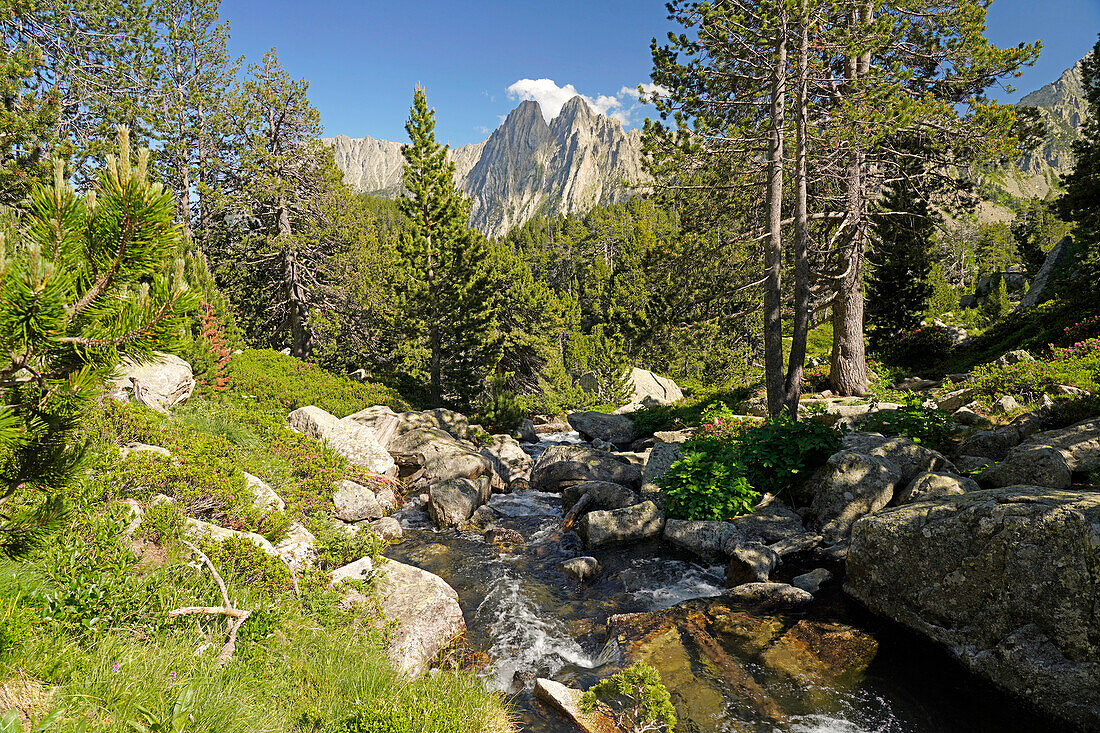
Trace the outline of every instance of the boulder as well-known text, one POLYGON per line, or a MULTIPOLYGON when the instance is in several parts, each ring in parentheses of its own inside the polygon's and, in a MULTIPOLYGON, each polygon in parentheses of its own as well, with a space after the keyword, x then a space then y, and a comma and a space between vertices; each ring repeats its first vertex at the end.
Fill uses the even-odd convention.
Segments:
POLYGON ((936 471, 954 471, 955 467, 948 459, 938 452, 903 437, 888 437, 875 433, 852 432, 843 437, 843 443, 846 448, 883 459, 899 473, 899 484, 907 484, 918 474, 936 471))
POLYGON ((984 486, 1001 487, 1019 485, 1032 485, 1059 489, 1069 487, 1072 482, 1072 472, 1063 454, 1050 446, 1036 445, 1028 445, 1014 448, 1004 460, 986 469, 980 476, 980 481, 984 486))
POLYGON ((659 442, 653 446, 646 460, 643 472, 643 481, 641 492, 644 498, 654 500, 659 506, 663 506, 663 497, 658 480, 671 466, 675 462, 683 456, 683 449, 681 444, 673 442, 659 442))
POLYGON ((825 568, 816 568, 808 572, 797 576, 790 582, 794 587, 799 588, 813 594, 818 592, 823 584, 829 581, 833 578, 832 572, 825 568))
POLYGON ((803 686, 813 679, 832 688, 846 680, 859 679, 872 662, 878 651, 878 643, 871 635, 858 629, 839 623, 802 619, 788 630, 770 647, 761 654, 760 661, 772 672, 777 672, 803 686))
POLYGON ((635 367, 631 373, 630 379, 632 390, 629 402, 644 404, 651 402, 661 405, 666 405, 682 399, 684 395, 676 383, 672 380, 649 371, 635 367))
POLYGON ((747 542, 731 548, 730 559, 727 567, 726 586, 731 588, 750 583, 769 582, 771 572, 780 561, 779 555, 771 548, 758 542, 747 542))
POLYGON ((615 445, 621 448, 628 448, 634 437, 634 425, 631 419, 623 415, 606 414, 596 411, 570 413, 567 417, 569 425, 587 439, 592 440, 601 440, 615 445))
POLYGON ((397 622, 386 651, 397 670, 408 677, 417 677, 424 673, 445 648, 465 633, 466 628, 456 592, 442 579, 424 570, 388 559, 376 572, 375 587, 380 598, 381 608, 387 619, 397 622))
POLYGON ((538 443, 538 435, 534 424, 532 420, 526 418, 520 421, 519 425, 512 435, 521 442, 534 443, 538 443))
POLYGON ((928 501, 946 496, 957 495, 980 489, 977 482, 972 479, 963 477, 952 473, 938 472, 927 472, 918 475, 902 490, 896 495, 895 504, 906 504, 921 501, 928 501))
POLYGON ((1019 349, 1010 351, 997 358, 994 363, 999 366, 1005 366, 1021 362, 1034 362, 1035 358, 1025 350, 1019 349))
MULTIPOLYGON (((751 513, 733 518, 729 522, 735 530, 739 541, 755 541, 770 545, 806 533, 802 518, 774 496, 766 494, 751 513)), ((730 551, 726 549, 724 554, 729 555, 730 551)))
POLYGON ((683 444, 692 438, 697 431, 697 428, 686 428, 678 431, 658 431, 653 434, 654 444, 663 443, 683 444))
MULTIPOLYGON (((225 528, 191 517, 185 517, 184 534, 193 541, 198 541, 204 539, 210 539, 220 542, 234 536, 248 539, 258 546, 267 554, 273 556, 279 556, 272 544, 265 538, 257 533, 237 531, 225 528)), ((164 497, 165 500, 172 501, 169 497, 164 497)), ((154 497, 154 504, 159 502, 154 497)))
POLYGON ((494 489, 500 484, 505 490, 516 480, 529 480, 533 462, 530 456, 522 448, 517 440, 509 435, 499 434, 492 436, 492 443, 482 448, 480 453, 492 462, 494 477, 494 489))
POLYGON ((279 495, 265 482, 252 474, 245 472, 246 483, 248 488, 252 490, 254 497, 254 506, 259 509, 264 510, 268 510, 281 511, 285 510, 285 503, 279 495))
POLYGON ((1019 432, 1014 428, 1004 426, 995 430, 977 431, 964 440, 959 447, 959 453, 964 455, 987 456, 995 460, 1001 460, 1005 458, 1010 450, 1020 442, 1019 432))
POLYGON ((964 666, 1054 717, 1082 729, 1100 730, 1100 582, 1100 492, 1018 486, 970 492, 936 502, 906 505, 863 518, 853 527, 845 590, 871 610, 903 624, 944 646, 964 666))
POLYGON ((566 487, 562 491, 562 508, 567 513, 585 494, 589 494, 592 498, 586 511, 625 508, 639 503, 638 495, 629 488, 614 483, 598 481, 590 481, 576 484, 566 487))
POLYGON ((130 442, 119 449, 121 457, 125 458, 132 454, 139 453, 151 453, 166 458, 171 458, 171 452, 162 447, 145 444, 138 442, 130 442))
POLYGON ((461 414, 445 408, 437 408, 421 412, 411 411, 397 414, 387 406, 374 406, 348 416, 345 419, 370 428, 379 436, 379 442, 388 447, 392 438, 417 429, 440 430, 457 439, 466 439, 469 428, 468 419, 461 414))
POLYGON ((375 497, 384 514, 388 515, 391 514, 399 509, 399 500, 393 489, 387 486, 383 486, 375 492, 375 497))
POLYGON ((1058 451, 1065 457, 1067 465, 1072 472, 1087 472, 1100 468, 1100 418, 1091 418, 1066 428, 1039 433, 1030 437, 1024 445, 1039 445, 1050 446, 1058 451))
POLYGON ((754 606, 763 611, 779 611, 797 608, 805 605, 813 601, 813 595, 804 590, 784 583, 772 582, 753 582, 729 588, 723 592, 723 598, 740 604, 754 606))
POLYGON ((394 461, 376 440, 374 431, 350 419, 340 420, 320 408, 313 406, 306 406, 293 411, 288 416, 289 423, 297 431, 323 441, 354 464, 380 474, 388 473, 396 467, 394 461))
POLYGON ((990 412, 995 415, 1003 415, 1014 411, 1020 409, 1020 405, 1015 398, 1009 395, 1005 395, 994 401, 990 412))
POLYGON ((543 452, 535 463, 531 476, 531 488, 540 491, 559 492, 566 486, 586 481, 605 481, 637 488, 642 478, 642 471, 626 459, 611 453, 594 450, 585 446, 554 445, 543 452))
POLYGON ((385 511, 377 499, 375 493, 369 488, 349 480, 343 479, 337 483, 337 489, 333 497, 336 517, 344 521, 351 522, 376 519, 385 516, 385 511))
POLYGON ((972 388, 961 388, 949 392, 945 394, 938 399, 936 404, 937 408, 948 413, 952 413, 973 400, 977 395, 977 391, 972 388))
POLYGON ((951 417, 955 422, 965 426, 975 426, 988 422, 987 419, 972 408, 965 405, 952 413, 951 417))
POLYGON ((429 490, 428 513, 432 520, 440 527, 457 527, 466 522, 488 497, 482 497, 479 485, 468 479, 458 478, 432 484, 429 490))
POLYGON ((313 561, 316 556, 315 541, 315 536, 301 524, 295 521, 289 528, 286 537, 274 545, 275 553, 293 570, 299 570, 312 565, 313 561))
POLYGON ((403 529, 398 521, 392 517, 384 517, 369 523, 370 529, 380 538, 388 542, 399 542, 404 538, 403 529))
POLYGON ((352 580, 364 581, 368 579, 373 571, 373 564, 370 556, 365 556, 357 560, 338 568, 329 573, 330 582, 333 585, 352 580))
POLYGON ((190 364, 177 356, 156 351, 151 362, 141 363, 128 359, 122 361, 109 383, 113 398, 125 402, 132 394, 136 400, 162 412, 168 408, 186 401, 192 394, 196 384, 190 364))
POLYGON ((590 548, 610 544, 644 540, 660 535, 664 524, 664 518, 654 503, 647 501, 630 507, 612 510, 598 510, 585 514, 578 523, 578 533, 590 548))
POLYGON ((582 691, 545 678, 536 678, 534 695, 549 706, 563 715, 582 733, 622 733, 623 729, 616 724, 612 715, 608 713, 603 705, 598 706, 590 713, 583 712, 581 705, 582 691))
POLYGON ((562 570, 579 581, 586 582, 596 576, 600 570, 600 564, 596 558, 589 556, 583 556, 564 561, 560 566, 562 570))
POLYGON ((882 458, 846 450, 831 456, 826 463, 813 474, 807 483, 806 490, 813 498, 810 511, 811 527, 819 531, 827 542, 834 543, 843 540, 849 533, 854 522, 864 515, 881 509, 889 503, 900 481, 900 473, 882 458))
POLYGON ((424 478, 429 484, 456 478, 466 478, 474 480, 483 477, 491 477, 493 470, 493 462, 485 456, 481 455, 476 447, 468 441, 457 439, 451 434, 439 428, 417 427, 400 434, 391 439, 390 450, 395 453, 418 454, 423 457, 424 478))
POLYGON ((958 470, 963 473, 970 473, 992 465, 996 462, 990 458, 982 456, 962 455, 956 458, 954 462, 958 470))
POLYGON ((665 524, 662 538, 667 542, 708 560, 714 560, 728 554, 723 545, 731 536, 741 540, 735 526, 729 522, 706 520, 686 520, 668 519, 665 524))

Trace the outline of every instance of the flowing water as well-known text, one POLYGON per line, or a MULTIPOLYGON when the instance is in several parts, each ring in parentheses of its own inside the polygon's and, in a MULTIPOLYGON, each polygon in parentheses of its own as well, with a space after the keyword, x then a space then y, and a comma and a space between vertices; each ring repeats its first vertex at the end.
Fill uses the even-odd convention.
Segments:
MULTIPOLYGON (((575 687, 586 687, 631 662, 613 640, 607 644, 606 621, 611 615, 664 609, 689 600, 718 596, 724 587, 724 567, 708 565, 656 541, 594 551, 602 567, 598 577, 584 585, 560 570, 562 561, 588 553, 574 532, 562 532, 561 495, 529 490, 492 497, 489 504, 497 516, 494 526, 518 531, 526 542, 496 546, 479 533, 435 529, 416 499, 396 515, 406 530, 405 541, 388 549, 387 555, 439 575, 456 590, 468 625, 468 642, 490 659, 484 671, 488 685, 511 696, 526 732, 563 733, 576 729, 535 700, 530 692, 536 677, 549 677, 575 687)), ((716 635, 723 647, 782 710, 782 717, 761 715, 722 671, 696 649, 678 644, 663 649, 659 643, 646 648, 646 660, 658 668, 671 690, 683 733, 736 731, 814 733, 876 733, 1003 732, 1052 730, 1047 723, 1032 716, 962 670, 937 649, 865 614, 835 589, 823 593, 811 612, 819 620, 842 622, 871 633, 879 645, 871 666, 854 677, 839 680, 778 675, 747 650, 735 636, 716 635)), ((549 445, 582 442, 576 433, 547 434, 530 451, 535 457, 549 445)), ((764 617, 759 622, 790 625, 798 619, 764 617)), ((804 569, 786 568, 787 575, 804 569)))

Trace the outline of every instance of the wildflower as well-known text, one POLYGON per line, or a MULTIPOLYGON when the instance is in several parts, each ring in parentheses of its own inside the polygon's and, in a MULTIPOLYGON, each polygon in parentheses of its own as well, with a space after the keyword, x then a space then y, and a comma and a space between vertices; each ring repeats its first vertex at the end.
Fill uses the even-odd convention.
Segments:
POLYGON ((120 663, 115 661, 112 665, 112 672, 116 674, 120 671, 120 663))
POLYGON ((176 681, 176 673, 175 671, 171 671, 169 675, 171 681, 176 681))

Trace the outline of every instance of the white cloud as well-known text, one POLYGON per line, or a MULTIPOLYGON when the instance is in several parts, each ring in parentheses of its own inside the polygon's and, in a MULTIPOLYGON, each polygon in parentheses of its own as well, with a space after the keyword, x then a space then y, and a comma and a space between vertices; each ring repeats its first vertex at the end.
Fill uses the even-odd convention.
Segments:
MULTIPOLYGON (((644 83, 640 85, 642 94, 651 95, 655 93, 661 95, 667 95, 668 90, 661 86, 651 83, 644 83)), ((619 96, 629 96, 636 100, 640 98, 639 87, 631 87, 623 86, 619 92, 619 96)))
MULTIPOLYGON (((548 123, 559 114, 565 103, 574 97, 580 96, 593 112, 609 116, 620 121, 625 127, 636 122, 636 115, 646 106, 641 103, 638 88, 623 86, 615 95, 599 94, 592 96, 581 94, 573 84, 560 85, 548 78, 536 79, 523 78, 508 87, 506 91, 509 98, 522 101, 533 100, 539 104, 545 119, 548 123)), ((665 89, 650 83, 640 85, 646 93, 665 93, 665 89)))

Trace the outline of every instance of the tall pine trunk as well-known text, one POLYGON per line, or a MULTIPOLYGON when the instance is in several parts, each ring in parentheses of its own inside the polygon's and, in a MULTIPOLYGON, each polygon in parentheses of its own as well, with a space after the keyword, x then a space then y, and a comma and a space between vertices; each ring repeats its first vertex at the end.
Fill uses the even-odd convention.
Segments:
POLYGON ((785 400, 784 388, 782 315, 781 311, 783 171, 784 162, 783 133, 785 118, 785 90, 787 57, 786 18, 784 13, 778 23, 776 32, 770 96, 766 199, 768 214, 768 238, 765 247, 765 281, 763 297, 763 321, 765 380, 769 415, 776 416, 782 411, 785 400))
POLYGON ((301 280, 296 249, 289 220, 289 208, 285 200, 280 200, 278 212, 278 237, 282 241, 284 268, 284 293, 288 310, 287 323, 290 334, 292 355, 298 358, 307 357, 311 349, 311 337, 307 322, 305 287, 301 280))
MULTIPOLYGON (((862 288, 863 265, 866 245, 866 219, 865 215, 867 195, 863 174, 864 154, 857 139, 852 142, 845 183, 846 193, 846 217, 842 225, 847 228, 838 253, 839 276, 833 306, 833 339, 830 370, 830 383, 836 393, 842 395, 863 395, 867 389, 867 374, 863 336, 864 328, 864 300, 862 288)), ((866 77, 870 67, 870 53, 868 51, 849 59, 846 65, 846 75, 849 94, 858 94, 861 81, 866 77)), ((870 25, 872 10, 870 1, 852 12, 850 19, 853 30, 870 25)))
POLYGON ((810 281, 808 217, 808 172, 807 165, 808 143, 807 138, 809 33, 807 3, 803 0, 800 10, 796 98, 795 224, 794 280, 794 312, 791 348, 787 370, 784 394, 786 409, 791 418, 797 418, 802 385, 802 379, 810 320, 811 298, 810 281))

